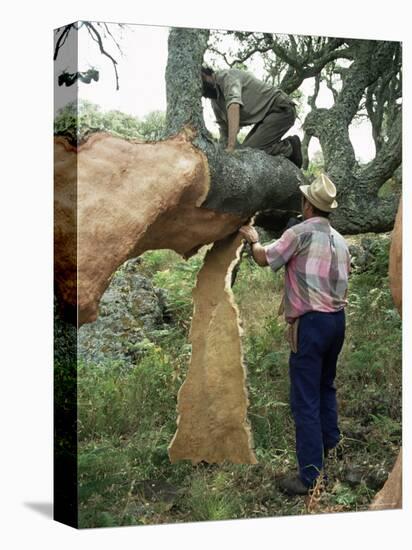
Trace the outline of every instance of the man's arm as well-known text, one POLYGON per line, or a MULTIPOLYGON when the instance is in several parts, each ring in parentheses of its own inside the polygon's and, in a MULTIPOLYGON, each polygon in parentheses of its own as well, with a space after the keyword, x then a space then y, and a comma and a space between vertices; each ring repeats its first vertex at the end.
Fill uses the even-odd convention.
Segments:
POLYGON ((268 265, 268 264, 264 247, 260 244, 259 240, 259 236, 255 228, 251 226, 247 225, 248 226, 243 226, 238 230, 241 234, 247 241, 251 245, 252 253, 253 257, 255 261, 259 266, 264 267, 268 265))
POLYGON ((240 105, 237 103, 231 103, 228 108, 227 112, 228 122, 228 141, 226 151, 229 152, 233 152, 235 148, 236 141, 239 130, 240 120, 240 105))
POLYGON ((259 240, 259 236, 256 230, 251 225, 244 225, 239 230, 240 234, 251 244, 253 257, 257 264, 263 267, 269 265, 273 271, 276 271, 289 262, 293 255, 298 254, 300 240, 293 227, 289 228, 282 234, 281 238, 271 244, 264 246, 260 245, 259 240))
POLYGON ((235 149, 237 135, 239 131, 240 123, 240 107, 243 106, 242 95, 242 83, 239 76, 239 71, 233 70, 227 70, 225 73, 223 78, 220 83, 226 106, 226 116, 228 123, 228 142, 226 151, 231 152, 235 149))

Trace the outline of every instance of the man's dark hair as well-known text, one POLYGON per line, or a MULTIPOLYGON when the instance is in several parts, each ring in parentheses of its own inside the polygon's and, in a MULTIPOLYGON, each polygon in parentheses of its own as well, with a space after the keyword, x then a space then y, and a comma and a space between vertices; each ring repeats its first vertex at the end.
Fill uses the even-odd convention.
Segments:
POLYGON ((213 75, 214 74, 214 70, 212 68, 204 66, 202 66, 201 69, 201 73, 206 75, 209 76, 213 75))
POLYGON ((327 218, 329 218, 330 214, 330 212, 327 212, 320 210, 317 208, 312 204, 313 213, 317 216, 327 218))
POLYGON ((202 66, 201 69, 202 84, 203 88, 202 92, 202 96, 208 98, 215 101, 218 97, 218 92, 215 83, 211 82, 207 77, 211 77, 215 74, 212 68, 206 66, 202 66))
POLYGON ((326 212, 319 209, 312 204, 305 195, 302 195, 302 208, 305 201, 311 206, 314 214, 316 216, 327 218, 329 218, 330 214, 330 212, 326 212))

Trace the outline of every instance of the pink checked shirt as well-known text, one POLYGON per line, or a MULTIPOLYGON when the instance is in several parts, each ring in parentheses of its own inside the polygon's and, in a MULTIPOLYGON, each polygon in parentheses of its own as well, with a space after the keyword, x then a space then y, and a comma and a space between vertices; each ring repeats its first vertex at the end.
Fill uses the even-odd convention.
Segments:
POLYGON ((285 265, 285 318, 290 323, 308 311, 334 312, 343 309, 347 304, 346 298, 350 265, 350 257, 347 245, 343 237, 335 230, 331 226, 328 220, 322 217, 315 217, 307 220, 286 230, 280 239, 271 244, 265 246, 266 257, 269 265, 275 271, 285 265))

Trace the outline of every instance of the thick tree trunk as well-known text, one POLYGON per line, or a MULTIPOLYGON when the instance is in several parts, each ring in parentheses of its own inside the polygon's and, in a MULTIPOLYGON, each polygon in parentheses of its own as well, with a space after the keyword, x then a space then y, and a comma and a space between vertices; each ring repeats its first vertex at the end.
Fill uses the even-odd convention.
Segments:
POLYGON ((199 138, 209 137, 204 122, 202 110, 201 95, 202 86, 200 72, 210 31, 197 29, 187 29, 173 28, 170 32, 168 42, 168 60, 166 70, 166 85, 167 105, 165 138, 178 134, 184 127, 189 126, 197 130, 199 138))

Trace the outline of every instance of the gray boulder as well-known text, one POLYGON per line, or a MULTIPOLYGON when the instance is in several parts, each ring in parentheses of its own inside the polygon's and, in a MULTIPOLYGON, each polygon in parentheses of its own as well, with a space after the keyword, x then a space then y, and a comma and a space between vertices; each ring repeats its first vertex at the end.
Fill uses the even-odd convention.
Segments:
POLYGON ((114 275, 100 302, 99 316, 95 322, 83 325, 78 332, 78 350, 80 358, 87 362, 101 363, 106 361, 119 360, 131 364, 135 362, 150 343, 151 336, 160 330, 166 330, 170 321, 170 315, 167 309, 165 291, 154 287, 150 280, 139 272, 139 258, 127 261, 114 275))

